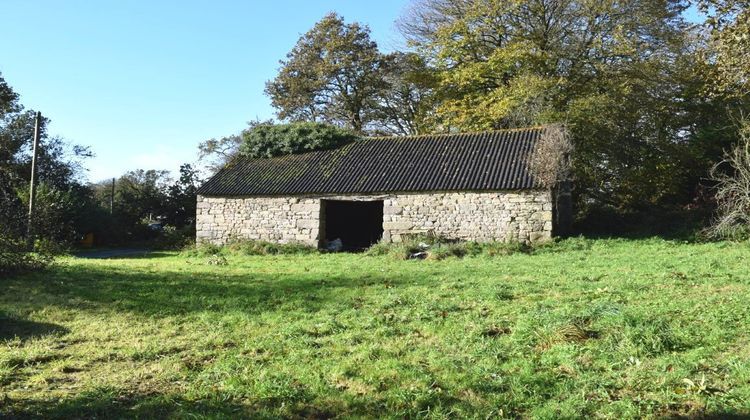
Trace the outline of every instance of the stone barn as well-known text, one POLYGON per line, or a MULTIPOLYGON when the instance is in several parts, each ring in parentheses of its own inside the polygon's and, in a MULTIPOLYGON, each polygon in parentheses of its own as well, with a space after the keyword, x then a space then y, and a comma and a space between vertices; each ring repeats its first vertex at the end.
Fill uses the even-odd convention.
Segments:
POLYGON ((530 158, 545 130, 545 127, 489 132, 361 139, 336 149, 261 159, 239 158, 212 177, 198 191, 196 240, 222 244, 234 239, 249 239, 279 242, 297 242, 321 247, 339 238, 345 249, 361 249, 379 241, 398 242, 407 235, 426 234, 457 240, 537 242, 550 239, 557 229, 553 220, 560 219, 555 203, 569 200, 553 200, 553 190, 539 186, 529 167, 530 158))

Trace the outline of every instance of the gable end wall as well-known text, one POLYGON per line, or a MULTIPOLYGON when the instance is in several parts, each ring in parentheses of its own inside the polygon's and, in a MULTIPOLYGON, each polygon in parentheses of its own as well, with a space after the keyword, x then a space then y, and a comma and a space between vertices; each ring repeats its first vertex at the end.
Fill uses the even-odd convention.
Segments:
POLYGON ((285 243, 298 242, 317 247, 320 239, 320 204, 322 199, 341 200, 384 200, 383 240, 389 242, 399 242, 405 234, 430 233, 447 238, 482 242, 495 241, 510 241, 533 242, 550 240, 552 232, 552 199, 549 191, 533 191, 406 193, 399 194, 291 197, 210 197, 198 196, 197 211, 197 241, 224 244, 233 239, 251 239, 285 243))

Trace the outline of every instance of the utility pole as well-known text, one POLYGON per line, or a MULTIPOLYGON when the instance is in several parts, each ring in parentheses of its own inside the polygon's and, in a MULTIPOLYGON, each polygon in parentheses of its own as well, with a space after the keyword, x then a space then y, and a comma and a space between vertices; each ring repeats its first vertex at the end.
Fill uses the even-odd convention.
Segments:
POLYGON ((32 161, 30 183, 29 210, 27 224, 27 238, 29 246, 33 246, 33 226, 34 210, 36 187, 36 178, 37 162, 39 143, 41 132, 40 128, 42 119, 41 112, 36 112, 35 122, 32 161))
POLYGON ((110 215, 113 215, 114 202, 115 190, 115 178, 112 178, 111 188, 110 203, 110 215))

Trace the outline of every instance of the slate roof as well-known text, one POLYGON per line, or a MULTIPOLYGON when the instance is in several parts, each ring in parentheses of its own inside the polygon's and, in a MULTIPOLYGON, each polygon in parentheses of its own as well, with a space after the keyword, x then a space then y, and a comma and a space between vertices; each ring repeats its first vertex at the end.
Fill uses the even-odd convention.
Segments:
POLYGON ((198 194, 206 196, 279 196, 317 194, 359 194, 397 192, 519 190, 539 188, 528 168, 529 157, 537 141, 544 132, 544 127, 487 132, 397 137, 364 138, 345 145, 337 149, 262 159, 239 158, 221 170, 200 187, 198 194))

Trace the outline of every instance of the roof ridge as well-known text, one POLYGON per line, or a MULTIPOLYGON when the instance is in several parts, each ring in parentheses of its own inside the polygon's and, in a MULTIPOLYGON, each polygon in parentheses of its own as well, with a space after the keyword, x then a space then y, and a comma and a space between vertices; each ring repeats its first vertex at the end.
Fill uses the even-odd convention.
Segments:
POLYGON ((364 136, 360 137, 360 140, 372 140, 395 139, 412 139, 430 137, 437 137, 458 136, 465 135, 486 134, 509 133, 516 132, 529 131, 543 129, 551 125, 552 124, 542 124, 533 126, 518 128, 499 129, 491 130, 486 130, 466 131, 447 133, 436 133, 400 136, 396 135, 388 136, 364 136))
MULTIPOLYGON (((331 148, 316 150, 311 150, 300 153, 296 153, 267 157, 252 157, 241 155, 234 161, 244 160, 245 162, 255 160, 267 160, 288 161, 300 156, 318 153, 329 153, 342 150, 348 148, 355 147, 365 141, 379 141, 392 140, 405 141, 439 137, 441 138, 448 137, 471 136, 476 135, 497 134, 523 132, 529 132, 544 129, 552 124, 542 124, 540 125, 518 128, 514 128, 494 130, 428 134, 400 136, 375 136, 369 137, 365 136, 357 137, 354 140, 338 146, 331 148)), ((231 162, 224 166, 226 167, 233 163, 237 164, 240 162, 231 162)), ((512 140, 510 137, 504 140, 512 140)))

